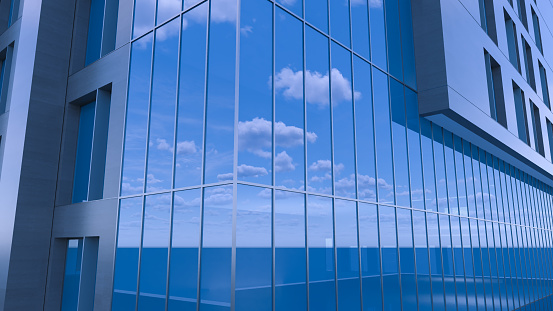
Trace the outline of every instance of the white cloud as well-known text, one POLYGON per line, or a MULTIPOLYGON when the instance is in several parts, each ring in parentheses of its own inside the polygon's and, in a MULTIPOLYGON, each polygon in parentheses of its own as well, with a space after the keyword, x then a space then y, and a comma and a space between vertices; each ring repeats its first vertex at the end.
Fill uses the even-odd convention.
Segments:
POLYGON ((275 160, 275 171, 278 172, 284 172, 291 171, 295 170, 295 166, 293 163, 293 158, 288 155, 286 151, 283 151, 276 155, 275 160))
POLYGON ((296 2, 296 0, 280 0, 277 2, 284 4, 284 5, 293 6, 296 2))
POLYGON ((177 143, 177 154, 191 154, 196 152, 197 150, 197 148, 194 141, 183 141, 177 143))
POLYGON ((157 138, 156 141, 156 148, 159 150, 167 150, 172 152, 172 147, 168 144, 166 140, 164 139, 157 138))
MULTIPOLYGON (((240 121, 238 125, 238 129, 239 149, 248 151, 264 158, 271 158, 271 151, 263 149, 270 149, 272 144, 272 123, 270 121, 257 117, 250 121, 240 121)), ((275 138, 277 146, 287 147, 291 147, 303 144, 303 129, 293 126, 288 126, 282 122, 275 122, 275 138)), ((317 135, 312 132, 307 132, 306 137, 307 141, 312 143, 316 141, 317 135)))
POLYGON ((317 161, 311 164, 309 168, 309 170, 314 171, 330 171, 331 169, 331 161, 329 160, 317 160, 317 161))
POLYGON ((241 35, 248 37, 250 33, 254 32, 253 31, 253 27, 249 25, 246 25, 240 28, 241 35))
POLYGON ((218 174, 217 176, 217 179, 220 181, 232 180, 233 178, 233 173, 226 173, 222 174, 218 174))
MULTIPOLYGON (((329 76, 328 72, 324 75, 318 72, 312 72, 307 69, 305 78, 306 94, 306 100, 308 103, 315 104, 321 107, 329 105, 329 76)), ((275 91, 282 90, 283 95, 288 98, 299 99, 303 99, 303 71, 294 72, 291 68, 285 67, 275 75, 275 91)), ((342 101, 352 99, 352 93, 351 84, 349 80, 343 76, 341 72, 335 68, 331 68, 332 88, 332 99, 335 106, 342 101)), ((355 99, 361 98, 361 93, 355 90, 355 99)))
POLYGON ((264 176, 268 174, 267 170, 263 167, 256 167, 248 165, 242 164, 237 167, 237 171, 238 177, 255 177, 264 176))
POLYGON ((129 183, 127 182, 123 182, 122 185, 122 192, 125 193, 135 193, 142 192, 143 190, 143 185, 137 186, 133 186, 129 183))
POLYGON ((374 8, 382 8, 383 6, 383 1, 381 0, 369 0, 369 7, 374 8))
POLYGON ((211 7, 211 21, 218 23, 226 22, 230 22, 234 23, 236 21, 237 13, 237 0, 213 0, 211 7))

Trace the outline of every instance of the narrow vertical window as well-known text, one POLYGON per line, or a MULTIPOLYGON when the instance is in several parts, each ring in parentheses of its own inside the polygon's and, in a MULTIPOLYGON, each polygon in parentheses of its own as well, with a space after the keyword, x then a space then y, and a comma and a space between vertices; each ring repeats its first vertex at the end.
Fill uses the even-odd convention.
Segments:
POLYGON ((546 120, 547 124, 548 139, 550 151, 550 153, 553 161, 553 124, 548 120, 546 120))
POLYGON ((498 63, 485 51, 484 55, 485 59, 486 70, 490 108, 490 116, 505 127, 507 127, 504 101, 502 81, 501 73, 501 69, 498 63))
POLYGON ((544 150, 542 133, 541 124, 541 120, 539 110, 537 106, 530 100, 530 104, 532 108, 531 113, 532 111, 532 121, 534 136, 535 148, 537 152, 544 156, 544 150))
POLYGON ((104 8, 105 2, 102 0, 91 0, 90 3, 89 21, 88 26, 86 51, 85 66, 90 64, 97 60, 100 56, 101 47, 102 41, 102 33, 104 13, 104 8))
POLYGON ((0 114, 4 113, 8 109, 7 105, 8 89, 10 78, 11 64, 13 53, 13 45, 7 46, 7 48, 0 52, 0 114))
POLYGON ((481 26, 483 29, 497 45, 497 34, 495 22, 495 16, 494 9, 493 0, 479 0, 480 14, 481 22, 481 26))
POLYGON ((66 257, 61 311, 79 310, 92 310, 94 306, 95 285, 96 277, 98 253, 98 237, 87 237, 83 239, 71 239, 67 241, 66 257))
POLYGON ((513 90, 515 105, 518 133, 520 139, 529 145, 528 128, 527 114, 526 112, 525 105, 524 92, 520 88, 520 87, 513 82, 513 90))
POLYGON ((551 108, 550 103, 550 98, 549 94, 547 78, 546 71, 543 65, 538 60, 539 69, 541 84, 543 99, 544 104, 549 108, 551 108))
POLYGON ((528 26, 526 6, 525 0, 517 0, 517 3, 518 15, 523 24, 526 29, 528 29, 528 26))
POLYGON ((3 90, 4 90, 4 85, 5 67, 6 67, 5 63, 6 63, 5 59, 1 60, 0 61, 0 114, 4 112, 5 110, 5 106, 3 98, 5 97, 3 90))
POLYGON ((509 56, 509 60, 518 71, 521 72, 519 53, 518 47, 516 26, 514 22, 505 10, 504 12, 505 22, 505 26, 507 39, 509 56))
POLYGON ((526 69, 526 79, 527 81, 534 90, 535 92, 536 88, 536 85, 534 71, 532 55, 531 48, 530 46, 524 38, 522 38, 523 45, 524 61, 526 69))
POLYGON ((534 31, 534 33, 536 45, 542 54, 543 54, 543 50, 541 38, 541 34, 538 17, 536 13, 533 8, 531 9, 532 13, 532 19, 534 31))

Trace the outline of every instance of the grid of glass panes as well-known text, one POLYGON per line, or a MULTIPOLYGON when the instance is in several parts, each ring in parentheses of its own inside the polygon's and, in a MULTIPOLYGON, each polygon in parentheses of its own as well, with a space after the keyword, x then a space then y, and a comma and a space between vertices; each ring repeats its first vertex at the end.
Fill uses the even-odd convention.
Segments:
POLYGON ((503 161, 424 119, 418 119, 409 0, 330 2, 316 0, 275 2, 255 0, 230 1, 212 0, 201 2, 143 7, 154 2, 140 2, 136 5, 131 61, 113 302, 113 310, 231 310, 382 310, 446 309, 461 305, 471 310, 496 305, 512 309, 550 295, 551 189, 503 161))

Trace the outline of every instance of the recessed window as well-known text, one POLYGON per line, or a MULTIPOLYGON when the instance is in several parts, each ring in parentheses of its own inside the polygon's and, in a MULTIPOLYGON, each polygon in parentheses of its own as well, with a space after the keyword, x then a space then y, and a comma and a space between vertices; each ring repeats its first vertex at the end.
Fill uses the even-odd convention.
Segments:
POLYGON ((548 138, 550 151, 551 159, 553 159, 553 125, 550 121, 546 119, 547 124, 548 138))
POLYGON ((532 124, 534 135, 535 150, 543 156, 544 156, 543 137, 542 138, 541 120, 539 110, 537 106, 530 100, 530 103, 532 115, 532 124))
POLYGON ((509 60, 518 71, 521 72, 519 55, 516 26, 514 22, 507 13, 508 12, 504 11, 505 22, 505 26, 507 39, 509 56, 509 60))
POLYGON ((98 237, 86 237, 88 238, 71 239, 67 240, 62 298, 62 304, 61 311, 86 310, 93 310, 98 253, 98 237))
POLYGON ((526 110, 524 92, 520 88, 520 87, 513 82, 513 89, 515 108, 517 124, 518 134, 519 138, 526 143, 529 144, 527 114, 526 110))
POLYGON ((9 46, 4 50, 0 52, 0 114, 4 113, 7 108, 7 101, 8 89, 10 77, 10 72, 11 62, 12 56, 13 46, 9 46))
POLYGON ((77 144, 76 153, 74 174, 72 203, 74 203, 99 199, 103 198, 103 190, 107 141, 108 123, 109 119, 110 93, 103 90, 98 90, 95 100, 87 102, 80 107, 77 144))
POLYGON ((543 65, 538 60, 539 69, 541 84, 542 93, 544 102, 547 107, 551 108, 550 103, 550 98, 549 94, 547 78, 546 71, 543 65))
POLYGON ((494 9, 493 0, 479 0, 480 16, 481 22, 481 26, 483 29, 497 45, 497 34, 495 22, 495 16, 494 9))
POLYGON ((524 57, 524 61, 526 69, 526 79, 534 91, 536 91, 536 86, 534 70, 533 63, 532 53, 530 45, 528 44, 526 40, 522 37, 524 57))
POLYGON ((9 0, 7 1, 0 1, 0 34, 4 31, 14 23, 17 19, 19 12, 19 6, 20 0, 9 0))
POLYGON ((523 24, 526 29, 528 29, 527 15, 526 10, 526 5, 525 0, 518 0, 517 3, 518 15, 523 24))
POLYGON ((484 55, 485 59, 486 70, 488 90, 490 109, 490 116, 505 127, 507 127, 506 118, 504 99, 502 82, 501 71, 499 64, 491 57, 489 53, 485 51, 484 55))
POLYGON ((532 7, 532 17, 534 32, 535 39, 536 45, 542 54, 543 54, 543 50, 541 38, 541 34, 538 17, 536 13, 532 7))

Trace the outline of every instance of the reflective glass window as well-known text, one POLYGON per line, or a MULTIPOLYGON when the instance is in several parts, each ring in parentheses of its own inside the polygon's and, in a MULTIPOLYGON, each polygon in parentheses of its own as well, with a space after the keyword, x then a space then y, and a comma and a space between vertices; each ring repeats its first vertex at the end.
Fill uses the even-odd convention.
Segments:
POLYGON ((302 23, 297 19, 279 8, 276 8, 275 17, 275 75, 274 79, 275 99, 275 127, 274 131, 275 143, 275 157, 274 161, 275 169, 275 186, 303 190, 305 185, 305 157, 304 143, 311 144, 316 143, 318 136, 313 132, 304 133, 304 76, 302 23))
POLYGON ((169 279, 169 294, 168 311, 181 310, 191 311, 196 310, 197 302, 198 259, 200 236, 201 189, 193 189, 174 193, 172 220, 172 232, 169 279))
POLYGON ((390 83, 391 105, 392 131, 393 149, 393 158, 395 178, 395 201, 397 205, 409 207, 410 203, 409 171, 408 154, 406 135, 406 125, 405 106, 404 89, 403 85, 391 78, 390 83))
POLYGON ((114 275, 114 279, 112 303, 112 310, 116 311, 129 309, 134 310, 136 306, 136 300, 139 257, 142 229, 143 200, 140 196, 135 198, 125 199, 120 201, 119 217, 114 275))
POLYGON ((134 10, 133 33, 133 38, 137 38, 153 28, 154 24, 155 15, 156 9, 156 2, 151 0, 135 0, 134 10))
POLYGON ((450 218, 450 224, 451 238, 454 267, 455 281, 455 288, 457 296, 457 305, 460 310, 467 310, 467 293, 465 285, 465 273, 464 262, 463 258, 464 254, 462 246, 461 235, 461 229, 460 222, 461 218, 452 216, 450 218))
POLYGON ((197 185, 201 184, 203 144, 205 85, 206 43, 208 4, 204 3, 183 15, 182 22, 182 34, 180 52, 180 65, 178 97, 175 163, 175 188, 197 185))
POLYGON ((401 35, 400 27, 399 6, 398 0, 386 0, 385 2, 386 22, 386 35, 388 67, 388 72, 393 76, 403 81, 402 58, 401 35))
POLYGON ((489 220, 493 219, 491 218, 490 193, 488 181, 488 173, 486 163, 486 152, 480 149, 479 156, 480 175, 481 179, 482 191, 482 203, 484 211, 484 218, 489 220))
POLYGON ((328 4, 327 0, 305 0, 305 20, 324 33, 328 33, 328 4))
POLYGON ((399 0, 399 6, 401 22, 401 44, 402 48, 403 70, 403 81, 409 86, 416 89, 416 75, 415 66, 414 43, 412 23, 411 0, 399 0))
POLYGON ((492 213, 488 214, 492 217, 487 219, 498 220, 497 199, 494 174, 493 163, 493 157, 490 153, 486 153, 486 168, 488 176, 490 209, 492 213))
POLYGON ((457 180, 455 166, 455 161, 453 145, 453 137, 451 132, 444 130, 444 152, 446 169, 447 183, 447 198, 449 209, 449 214, 459 214, 458 198, 457 189, 457 180))
MULTIPOLYGON (((274 238, 275 256, 274 260, 275 270, 274 274, 275 282, 275 311, 305 311, 307 307, 306 262, 305 221, 305 196, 301 194, 276 190, 274 194, 275 198, 274 213, 274 238)), ((262 192, 262 196, 266 196, 270 194, 267 188, 262 192)))
MULTIPOLYGON (((276 2, 292 12, 292 13, 301 18, 303 16, 303 12, 302 0, 276 0, 276 2)), ((320 5, 324 5, 324 11, 326 15, 326 12, 327 4, 325 0, 324 2, 319 2, 320 5)), ((319 12, 313 12, 312 13, 316 14, 319 12)), ((306 1, 306 7, 308 2, 309 1, 306 1)))
POLYGON ((81 279, 81 270, 83 250, 83 239, 71 239, 67 241, 64 276, 63 283, 63 289, 61 309, 62 311, 77 310, 79 305, 78 303, 79 299, 79 290, 81 279))
POLYGON ((382 259, 383 302, 384 310, 388 311, 401 309, 401 300, 399 272, 399 257, 397 245, 396 222, 396 218, 395 207, 385 206, 379 206, 379 220, 380 240, 382 259))
POLYGON ((347 47, 351 47, 350 40, 350 1, 346 0, 329 0, 330 12, 330 33, 331 37, 338 41, 347 47))
POLYGON ((338 293, 338 310, 361 310, 360 286, 359 259, 357 215, 357 207, 355 202, 336 199, 335 202, 335 230, 336 252, 337 279, 338 293))
POLYGON ((467 141, 463 140, 463 162, 465 173, 465 179, 467 200, 468 210, 468 216, 473 217, 477 217, 476 210, 476 201, 475 188, 474 183, 475 185, 475 179, 473 173, 472 159, 471 150, 471 144, 467 141))
POLYGON ((353 99, 361 97, 366 95, 352 89, 352 84, 351 53, 340 46, 333 42, 331 46, 332 65, 331 74, 331 97, 333 126, 334 168, 334 178, 335 194, 339 196, 352 198, 356 198, 355 170, 356 171, 355 161, 354 126, 353 99))
POLYGON ((236 235, 235 309, 244 311, 251 310, 272 310, 272 210, 271 206, 272 198, 270 189, 266 189, 238 184, 237 194, 236 235))
POLYGON ((160 194, 145 197, 144 222, 140 263, 139 287, 138 310, 155 310, 165 308, 166 300, 167 269, 170 233, 170 228, 171 198, 170 194, 160 194))
POLYGON ((273 49, 272 42, 272 5, 269 1, 247 0, 242 0, 240 16, 240 64, 238 142, 238 159, 237 178, 241 180, 265 184, 272 184, 272 156, 273 138, 272 127, 273 119, 272 90, 273 86, 270 82, 272 75, 272 53, 273 49))
POLYGON ((434 165, 433 154, 432 131, 432 126, 430 122, 424 118, 420 118, 421 136, 422 159, 423 165, 425 208, 428 210, 437 211, 436 190, 436 185, 434 165))
POLYGON ((370 60, 369 33, 369 21, 368 16, 369 12, 368 7, 368 0, 361 0, 357 1, 350 1, 351 11, 351 22, 352 44, 352 49, 367 60, 370 60))
POLYGON ((398 245, 400 260, 401 282, 402 306, 402 310, 408 311, 411 310, 417 310, 417 293, 416 291, 417 285, 415 273, 415 254, 413 246, 413 236, 411 214, 411 210, 397 208, 397 223, 398 245))
POLYGON ((233 179, 235 93, 236 32, 236 4, 234 0, 213 0, 211 5, 209 34, 207 104, 207 115, 205 153, 205 182, 210 183, 220 181, 225 181, 233 179))
POLYGON ((412 215, 413 225, 413 229, 414 245, 416 261, 416 277, 418 296, 418 306, 419 310, 427 310, 432 309, 432 296, 429 261, 429 256, 427 244, 426 225, 426 214, 423 212, 413 211, 412 215))
POLYGON ((175 19, 155 31, 154 62, 152 78, 152 91, 150 109, 149 136, 149 143, 147 165, 146 191, 151 192, 172 188, 172 174, 174 145, 175 115, 177 91, 179 37, 180 19, 175 19))
POLYGON ((452 246, 450 228, 450 217, 446 215, 439 215, 439 225, 441 248, 444 283, 446 307, 448 309, 455 309, 456 300, 455 283, 455 270, 453 258, 452 246))
POLYGON ((362 200, 376 201, 376 178, 374 132, 373 111, 371 81, 371 68, 369 64, 355 55, 353 61, 355 91, 362 95, 354 98, 355 106, 356 145, 357 159, 357 176, 358 198, 362 200))
POLYGON ((433 213, 427 213, 427 233, 429 253, 429 259, 431 271, 431 281, 432 295, 433 309, 442 311, 445 310, 445 297, 444 293, 445 287, 443 281, 442 258, 440 243, 440 233, 438 225, 438 215, 433 213))
POLYGON ((468 216, 467 201, 467 195, 466 186, 467 178, 465 175, 464 163, 463 152, 463 142, 460 137, 454 135, 454 144, 455 162, 456 178, 457 190, 458 194, 457 194, 459 206, 459 214, 463 216, 468 216))
POLYGON ((85 66, 90 64, 95 61, 100 57, 102 41, 102 34, 104 18, 105 0, 90 0, 90 10, 88 28, 86 49, 85 66))
MULTIPOLYGON (((182 4, 182 0, 157 0, 157 10, 156 25, 159 25, 178 14, 181 12, 182 4)), ((186 0, 183 2, 187 2, 186 0)))
POLYGON ((385 22, 384 11, 384 1, 369 1, 369 12, 370 28, 371 50, 371 59, 374 64, 380 68, 384 70, 387 68, 386 36, 385 22))
POLYGON ((419 120, 417 94, 409 89, 405 88, 406 113, 407 125, 407 137, 409 160, 411 206, 420 209, 424 209, 424 193, 423 180, 422 161, 419 120))
POLYGON ((363 310, 376 311, 382 311, 382 297, 380 251, 378 233, 379 235, 378 222, 377 206, 371 204, 359 203, 359 241, 361 256, 362 282, 363 298, 363 310))
POLYGON ((79 126, 78 130, 77 149, 75 158, 75 162, 72 203, 88 201, 88 195, 90 175, 92 150, 94 131, 94 125, 96 102, 91 102, 80 107, 79 126))
POLYGON ((392 154, 390 107, 388 92, 388 76, 377 69, 373 69, 373 85, 375 130, 376 148, 377 172, 378 180, 377 184, 378 190, 378 201, 382 203, 394 203, 394 184, 392 154))
POLYGON ((443 134, 443 130, 440 126, 432 125, 433 142, 434 160, 436 176, 436 180, 438 211, 444 213, 448 213, 448 199, 446 175, 445 160, 444 155, 443 134))
POLYGON ((474 263, 473 252, 471 241, 471 234, 470 230, 469 219, 465 218, 460 218, 461 240, 462 245, 461 247, 463 259, 465 275, 466 295, 467 310, 472 311, 477 310, 476 289, 476 283, 474 263))
POLYGON ((477 306, 478 310, 486 308, 486 302, 485 281, 483 275, 483 268, 482 251, 480 247, 480 242, 478 226, 478 221, 474 219, 470 219, 469 226, 470 224, 470 230, 472 249, 472 253, 474 265, 475 285, 477 302, 477 306))
POLYGON ((147 141, 147 127, 149 107, 150 87, 150 77, 152 57, 152 45, 153 35, 150 34, 132 43, 127 105, 126 119, 125 142, 123 160, 121 195, 128 195, 144 192, 144 182, 145 160, 147 141))
POLYGON ((336 310, 336 293, 334 249, 333 210, 333 203, 331 198, 320 197, 316 196, 308 196, 308 204, 307 208, 308 216, 307 222, 308 226, 308 231, 307 235, 309 258, 309 309, 327 311, 336 310))
POLYGON ((305 37, 306 55, 305 93, 306 97, 307 125, 307 132, 316 134, 316 141, 307 144, 307 181, 310 191, 332 194, 332 174, 331 135, 330 110, 329 51, 328 39, 310 27, 306 27, 305 37))
POLYGON ((476 214, 478 218, 484 218, 484 214, 482 189, 482 185, 480 176, 480 172, 479 153, 480 152, 479 148, 474 145, 471 145, 472 163, 473 176, 475 192, 476 214))
POLYGON ((202 241, 200 283, 200 306, 199 310, 204 311, 227 310, 231 310, 231 274, 232 240, 233 206, 233 186, 219 186, 215 187, 205 188, 203 196, 203 208, 202 241))

